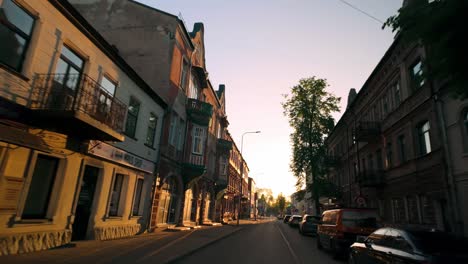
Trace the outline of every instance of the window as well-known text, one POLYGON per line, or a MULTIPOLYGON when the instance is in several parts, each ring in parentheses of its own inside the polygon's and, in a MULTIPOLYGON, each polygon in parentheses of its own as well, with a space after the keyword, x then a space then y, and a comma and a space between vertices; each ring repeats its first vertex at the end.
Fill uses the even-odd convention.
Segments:
POLYGON ((192 153, 196 154, 203 155, 204 148, 205 128, 194 126, 193 129, 193 134, 192 149, 192 153))
POLYGON ((419 213, 417 197, 415 196, 408 196, 407 199, 408 210, 409 222, 412 223, 419 223, 419 213))
POLYGON ((217 123, 217 138, 220 139, 222 138, 222 134, 223 130, 222 132, 222 127, 220 123, 218 121, 217 123))
POLYGON ((140 212, 140 205, 142 197, 142 192, 144 180, 140 178, 138 179, 137 180, 137 184, 136 184, 134 201, 133 206, 132 214, 133 216, 137 216, 141 215, 140 212))
POLYGON ((148 123, 147 133, 146 140, 145 144, 150 147, 152 147, 154 146, 154 142, 156 131, 158 118, 157 117, 154 113, 150 113, 150 117, 148 123))
POLYGON ((183 89, 185 89, 186 82, 188 70, 188 63, 184 58, 182 64, 182 69, 180 81, 180 87, 183 89))
POLYGON ((135 138, 137 123, 140 106, 140 102, 135 99, 134 97, 130 97, 130 99, 128 109, 126 125, 125 130, 125 134, 131 138, 135 138))
POLYGON ((396 223, 401 223, 405 222, 406 218, 405 207, 404 200, 401 198, 396 198, 392 199, 393 221, 396 223))
POLYGON ((411 83, 411 87, 413 87, 413 89, 417 89, 424 85, 425 81, 425 79, 423 76, 423 72, 422 63, 420 59, 419 59, 411 66, 410 71, 411 83))
POLYGON ((392 158, 393 154, 392 149, 392 143, 387 143, 386 148, 386 168, 388 169, 392 167, 393 166, 393 162, 392 158))
POLYGON ((436 222, 436 217, 435 213, 434 202, 430 197, 423 195, 420 198, 422 217, 423 223, 426 224, 435 224, 436 222))
POLYGON ((78 55, 66 46, 63 46, 60 58, 58 60, 56 67, 56 72, 55 81, 61 84, 65 87, 69 89, 75 91, 79 84, 79 79, 80 79, 84 64, 84 60, 78 55))
POLYGON ((401 97, 400 84, 401 83, 397 82, 394 87, 394 96, 395 108, 399 106, 401 101, 401 97))
POLYGON ((109 216, 118 216, 119 212, 119 207, 121 194, 122 190, 124 175, 120 174, 116 174, 115 177, 112 190, 111 191, 111 199, 109 211, 109 216))
POLYGON ((188 97, 194 99, 198 99, 198 95, 199 87, 198 82, 195 76, 196 75, 192 75, 190 81, 188 95, 188 97))
POLYGON ((185 123, 183 119, 179 119, 178 133, 177 138, 177 148, 180 152, 182 150, 184 141, 184 135, 185 123))
POLYGON ((225 156, 221 156, 220 159, 220 175, 224 176, 227 175, 227 158, 225 156))
POLYGON ((430 132, 429 133, 430 127, 429 123, 430 122, 426 121, 425 122, 418 126, 417 130, 418 132, 419 145, 419 149, 420 155, 424 155, 430 153, 431 151, 430 132))
POLYGON ((111 107, 112 99, 115 93, 116 87, 118 85, 111 80, 105 76, 104 76, 101 81, 101 87, 104 88, 100 90, 99 97, 99 101, 98 112, 103 113, 109 113, 111 109, 111 107))
POLYGON ((372 154, 369 154, 368 157, 368 167, 369 171, 374 171, 374 159, 372 154))
POLYGON ((177 122, 178 118, 177 114, 173 113, 170 124, 169 137, 169 144, 175 147, 176 145, 175 141, 176 143, 177 128, 177 122))
POLYGON ((382 150, 380 149, 379 148, 376 152, 377 168, 378 170, 382 170, 383 168, 382 150))
POLYGON ((404 135, 400 135, 397 140, 398 144, 398 152, 400 160, 400 163, 403 163, 407 161, 406 152, 405 139, 404 135))
POLYGON ((17 71, 21 70, 23 62, 30 39, 34 23, 34 18, 24 10, 11 0, 4 0, 2 5, 0 8, 0 38, 2 42, 2 47, 0 50, 0 62, 17 71))
POLYGON ((22 215, 22 218, 29 219, 42 219, 46 217, 50 198, 57 171, 59 160, 58 158, 42 155, 38 155, 37 158, 28 193, 22 215))
POLYGON ((388 114, 389 110, 389 104, 387 95, 386 94, 383 98, 383 115, 384 117, 388 114))

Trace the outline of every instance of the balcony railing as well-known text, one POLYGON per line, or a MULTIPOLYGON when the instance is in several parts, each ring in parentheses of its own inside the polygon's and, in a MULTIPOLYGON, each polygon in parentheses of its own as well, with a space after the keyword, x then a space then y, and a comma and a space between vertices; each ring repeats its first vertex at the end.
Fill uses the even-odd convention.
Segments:
POLYGON ((229 153, 230 150, 232 150, 233 144, 233 142, 228 140, 222 139, 221 138, 217 140, 217 146, 220 151, 224 152, 229 153))
POLYGON ((361 187, 380 187, 384 185, 385 183, 384 178, 384 174, 382 170, 378 170, 374 171, 365 171, 359 174, 359 182, 361 187))
POLYGON ((187 113, 192 121, 200 125, 208 126, 209 123, 211 119, 213 111, 213 108, 211 104, 201 101, 194 99, 189 98, 187 102, 187 113))
POLYGON ((366 142, 373 141, 378 139, 381 133, 381 127, 380 122, 379 122, 362 121, 358 123, 354 132, 355 138, 357 141, 366 142))
POLYGON ((204 163, 204 156, 202 155, 190 154, 187 159, 183 164, 183 173, 186 180, 190 180, 194 177, 196 177, 202 175, 206 170, 207 169, 204 163))
POLYGON ((99 122, 95 122, 98 126, 103 124, 116 132, 120 133, 123 129, 123 125, 126 113, 126 105, 120 101, 107 91, 98 83, 87 75, 81 74, 38 74, 34 79, 30 104, 30 108, 34 110, 41 110, 63 118, 65 116, 76 116, 80 114, 84 114, 99 122))

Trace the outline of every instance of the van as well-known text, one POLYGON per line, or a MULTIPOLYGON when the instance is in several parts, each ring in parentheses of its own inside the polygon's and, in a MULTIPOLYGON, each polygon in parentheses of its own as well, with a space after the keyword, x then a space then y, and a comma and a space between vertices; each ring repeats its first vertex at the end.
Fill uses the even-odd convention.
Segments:
POLYGON ((378 214, 375 209, 357 208, 345 208, 341 209, 328 210, 322 213, 322 216, 317 227, 317 248, 320 249, 324 248, 332 251, 335 256, 346 254, 349 248, 356 240, 356 236, 367 236, 373 232, 378 228, 378 214))

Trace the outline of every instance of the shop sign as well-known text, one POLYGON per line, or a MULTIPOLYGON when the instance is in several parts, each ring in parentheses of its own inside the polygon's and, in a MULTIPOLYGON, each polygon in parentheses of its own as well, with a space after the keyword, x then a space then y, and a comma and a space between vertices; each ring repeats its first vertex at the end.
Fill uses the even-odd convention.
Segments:
POLYGON ((90 141, 88 148, 88 153, 97 156, 128 166, 136 168, 152 174, 155 168, 155 164, 154 163, 141 158, 130 153, 103 142, 99 141, 90 141))

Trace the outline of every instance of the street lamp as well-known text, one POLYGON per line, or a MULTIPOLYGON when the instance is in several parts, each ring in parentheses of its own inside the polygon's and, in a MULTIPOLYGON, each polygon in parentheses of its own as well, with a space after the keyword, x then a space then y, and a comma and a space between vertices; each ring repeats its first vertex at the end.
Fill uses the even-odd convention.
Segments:
POLYGON ((244 166, 244 160, 242 155, 243 147, 243 137, 247 134, 252 134, 261 133, 261 131, 251 131, 247 132, 244 132, 241 137, 241 148, 240 152, 242 160, 241 161, 241 174, 239 188, 239 196, 238 209, 237 226, 239 226, 240 219, 241 213, 241 204, 242 190, 244 166))

